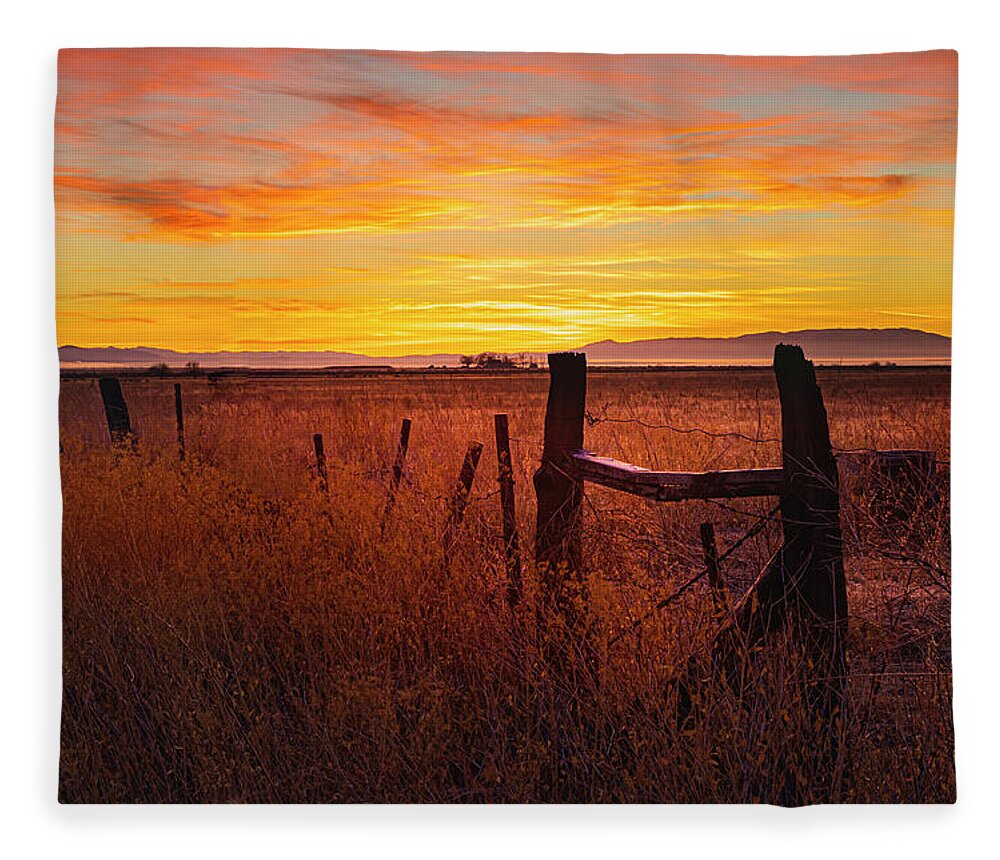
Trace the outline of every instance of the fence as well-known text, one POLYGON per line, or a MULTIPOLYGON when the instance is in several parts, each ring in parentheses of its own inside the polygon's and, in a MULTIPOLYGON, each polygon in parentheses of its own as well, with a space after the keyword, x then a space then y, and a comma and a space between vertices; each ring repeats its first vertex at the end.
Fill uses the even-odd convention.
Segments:
MULTIPOLYGON (((585 450, 584 431, 589 418, 586 407, 587 371, 584 354, 560 353, 549 355, 550 384, 546 408, 541 463, 533 478, 536 499, 535 566, 548 612, 567 612, 567 594, 578 593, 585 580, 582 508, 587 483, 662 503, 699 499, 777 497, 783 540, 779 550, 748 590, 731 606, 720 565, 742 544, 771 520, 764 518, 720 556, 711 522, 699 529, 705 567, 651 610, 665 609, 702 577, 706 577, 720 623, 709 644, 730 676, 738 659, 780 630, 792 628, 806 649, 816 679, 829 679, 817 685, 816 706, 827 719, 840 710, 846 669, 844 637, 848 615, 840 520, 839 469, 854 470, 860 457, 870 460, 878 473, 897 485, 915 484, 934 472, 934 454, 926 451, 876 451, 833 453, 824 401, 812 366, 799 347, 781 345, 775 349, 774 370, 780 400, 782 463, 774 467, 700 472, 654 471, 585 450)), ((506 574, 506 600, 512 608, 523 599, 523 572, 516 514, 507 414, 493 417, 498 467, 502 552, 506 574)), ((471 441, 448 500, 448 515, 440 532, 444 571, 449 570, 484 445, 471 441)), ((118 379, 101 378, 100 389, 113 445, 134 448, 137 442, 118 379)), ((411 419, 403 419, 379 529, 385 534, 404 473, 411 430, 411 419)), ((315 469, 321 493, 327 493, 329 481, 322 434, 314 434, 315 469)), ((187 458, 181 385, 174 385, 178 459, 187 458)), ((899 500, 890 494, 879 503, 886 517, 898 515, 899 500)), ((629 632, 620 630, 611 643, 629 632)))
MULTIPOLYGON (((841 534, 838 462, 831 443, 827 415, 813 366, 797 346, 778 345, 773 364, 780 399, 782 434, 782 463, 781 467, 701 472, 664 472, 651 470, 589 452, 583 446, 586 411, 586 360, 584 354, 568 353, 549 355, 551 382, 546 413, 543 460, 533 479, 537 496, 536 559, 543 580, 551 592, 550 604, 560 606, 559 592, 565 583, 579 582, 584 576, 581 515, 585 482, 659 502, 746 497, 778 496, 783 538, 781 548, 737 603, 725 611, 723 622, 711 641, 713 653, 731 680, 736 677, 739 661, 771 634, 791 626, 805 650, 816 683, 811 693, 813 705, 824 719, 832 719, 841 711, 846 673, 845 639, 848 607, 841 534)), ((934 454, 924 451, 865 451, 879 470, 900 483, 934 472, 934 454)), ((713 527, 707 522, 700 529, 706 568, 654 608, 663 609, 704 575, 708 577, 717 610, 726 608, 713 527)))

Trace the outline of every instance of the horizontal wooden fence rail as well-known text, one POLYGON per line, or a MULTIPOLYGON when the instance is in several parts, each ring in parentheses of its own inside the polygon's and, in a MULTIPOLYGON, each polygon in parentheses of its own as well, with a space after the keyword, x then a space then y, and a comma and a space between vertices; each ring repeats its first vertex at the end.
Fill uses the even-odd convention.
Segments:
POLYGON ((842 451, 835 454, 841 472, 857 472, 870 465, 874 465, 894 476, 895 472, 923 474, 930 478, 936 469, 936 457, 934 451, 907 449, 891 449, 874 450, 842 451))
MULTIPOLYGON (((785 485, 785 473, 782 467, 698 472, 656 471, 578 449, 570 454, 570 473, 573 478, 661 502, 690 500, 769 496, 781 496, 785 485)), ((867 464, 880 472, 908 475, 932 475, 934 468, 934 452, 909 450, 887 450, 867 452, 849 452, 837 455, 835 459, 842 470, 856 471, 867 464)))
POLYGON ((576 479, 597 484, 657 501, 679 501, 689 499, 729 498, 780 495, 784 484, 784 470, 780 468, 764 468, 699 472, 672 472, 654 471, 581 450, 570 454, 571 472, 576 479))

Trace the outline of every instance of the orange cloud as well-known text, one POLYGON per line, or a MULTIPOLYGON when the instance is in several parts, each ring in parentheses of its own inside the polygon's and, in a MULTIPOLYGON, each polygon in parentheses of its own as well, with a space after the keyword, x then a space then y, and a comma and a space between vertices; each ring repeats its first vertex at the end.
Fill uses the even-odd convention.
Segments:
POLYGON ((437 322, 442 343, 472 348, 476 329, 501 338, 488 316, 501 317, 513 347, 530 348, 547 324, 558 339, 679 328, 691 334, 761 320, 778 329, 797 313, 843 324, 885 313, 920 314, 919 302, 933 303, 937 321, 950 293, 950 242, 956 114, 956 58, 952 52, 817 58, 142 49, 61 52, 55 176, 64 332, 79 342, 83 296, 115 292, 116 315, 87 306, 90 337, 114 318, 163 341, 224 340, 225 325, 242 326, 280 318, 285 342, 332 336, 359 344, 433 345, 427 319, 437 322), (163 283, 256 284, 234 305, 224 287, 206 288, 217 300, 205 302, 179 287, 187 312, 153 285, 163 283), (281 271, 294 273, 285 305, 275 293, 281 271), (587 300, 610 281, 621 287, 604 303, 587 300), (798 311, 777 297, 795 294, 798 311), (368 294, 364 312, 353 297, 368 294), (463 254, 476 268, 454 262, 463 254), (496 291, 511 294, 497 306, 496 291))

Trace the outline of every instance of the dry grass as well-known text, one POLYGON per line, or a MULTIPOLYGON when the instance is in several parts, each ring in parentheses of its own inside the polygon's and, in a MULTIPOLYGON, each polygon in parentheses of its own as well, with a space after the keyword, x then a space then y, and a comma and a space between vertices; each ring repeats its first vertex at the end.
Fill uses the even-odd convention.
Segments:
MULTIPOLYGON (((741 703, 722 683, 694 689, 699 717, 693 729, 678 730, 671 676, 695 653, 695 669, 708 677, 704 644, 716 623, 704 584, 610 647, 609 640, 700 567, 699 522, 713 521, 723 549, 742 534, 774 500, 654 505, 596 488, 587 490, 586 545, 600 676, 571 688, 538 657, 546 650, 535 622, 536 582, 529 569, 527 598, 514 614, 506 607, 491 415, 510 413, 520 531, 528 560, 535 512, 530 477, 539 462, 546 379, 543 375, 449 378, 418 376, 385 379, 185 382, 189 462, 177 463, 170 381, 130 380, 122 386, 143 443, 135 455, 110 451, 95 380, 65 381, 62 393, 65 673, 60 799, 71 802, 554 801, 647 802, 940 802, 954 799, 949 635, 947 470, 942 470, 940 501, 899 522, 879 515, 865 474, 845 479, 844 523, 851 616, 848 710, 833 762, 816 767, 815 738, 794 676, 795 649, 781 642, 754 663, 760 693, 741 703), (439 539, 450 491, 469 439, 486 445, 450 575, 443 572, 439 539), (414 419, 406 479, 384 539, 378 529, 399 421, 414 419), (322 498, 311 470, 313 432, 324 433, 331 478, 330 498, 322 498)), ((774 383, 768 371, 591 374, 588 403, 595 414, 771 437, 781 435, 774 383)), ((820 370, 836 446, 930 448, 948 460, 948 371, 820 370)), ((689 470, 778 464, 780 446, 606 422, 588 428, 588 448, 644 465, 689 470)), ((780 540, 774 523, 724 567, 735 590, 743 589, 780 540)))

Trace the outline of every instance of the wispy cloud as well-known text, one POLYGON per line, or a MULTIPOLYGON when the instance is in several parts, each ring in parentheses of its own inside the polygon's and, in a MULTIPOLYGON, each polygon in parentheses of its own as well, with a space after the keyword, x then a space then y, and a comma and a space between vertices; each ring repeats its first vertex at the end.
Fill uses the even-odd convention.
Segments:
MULTIPOLYGON (((574 318, 575 331, 597 338, 670 325, 695 333, 731 333, 764 318, 770 328, 789 328, 796 319, 866 324, 886 313, 912 314, 906 293, 915 290, 936 306, 948 303, 957 62, 950 51, 858 57, 794 58, 145 49, 61 52, 55 179, 61 260, 60 297, 76 301, 113 283, 122 312, 90 317, 63 314, 59 335, 66 340, 114 339, 181 326, 123 309, 158 281, 272 284, 283 269, 339 307, 364 307, 352 324, 362 328, 393 301, 412 310, 378 329, 408 343, 434 339, 417 309, 453 303, 454 292, 472 292, 467 319, 494 331, 477 313, 498 289, 512 299, 503 316, 510 335, 482 345, 520 349, 537 345, 532 291, 547 290, 550 320, 574 318), (639 309, 634 313, 597 312, 568 287, 593 295, 613 282, 616 300, 639 309), (674 288, 671 318, 644 304, 652 287, 674 288), (817 289, 823 290, 820 305, 780 302, 777 296, 817 289), (702 291, 683 312, 678 297, 722 280, 726 289, 702 291), (878 290, 900 307, 868 311, 878 290), (705 301, 719 313, 695 312, 705 301), (752 319, 746 299, 758 296, 752 319), (102 273, 113 256, 118 269, 102 273)), ((238 337, 213 318, 219 306, 191 304, 183 325, 207 347, 238 337)), ((268 288, 243 300, 321 338, 320 309, 278 310, 268 288)), ((457 343, 458 319, 441 321, 441 347, 457 343)), ((927 315, 943 331, 948 319, 927 315)))

